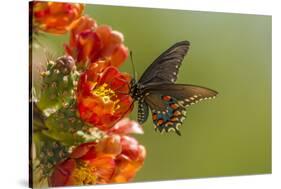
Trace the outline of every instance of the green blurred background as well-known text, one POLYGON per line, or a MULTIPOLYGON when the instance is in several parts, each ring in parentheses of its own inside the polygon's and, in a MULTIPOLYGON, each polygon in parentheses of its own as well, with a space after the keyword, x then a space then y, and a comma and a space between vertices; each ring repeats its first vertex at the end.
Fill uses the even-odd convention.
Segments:
MULTIPOLYGON (((134 63, 139 76, 144 72, 145 68, 151 64, 153 60, 174 43, 183 40, 191 41, 191 47, 188 55, 184 60, 180 70, 177 83, 194 84, 204 86, 219 91, 219 96, 214 100, 201 102, 188 109, 187 118, 181 128, 181 138, 174 133, 162 134, 154 131, 151 116, 144 125, 144 135, 135 136, 147 149, 147 156, 144 166, 138 173, 135 181, 159 180, 204 177, 271 173, 271 16, 265 16, 173 10, 92 5, 87 5, 85 13, 97 20, 98 24, 106 24, 123 33, 125 38, 125 43, 133 53, 134 63)), ((63 53, 62 44, 68 41, 68 36, 61 37, 45 35, 40 40, 44 43, 48 43, 57 54, 63 53)), ((132 73, 131 65, 129 60, 121 67, 122 71, 132 73)), ((136 119, 136 108, 130 118, 136 119)))

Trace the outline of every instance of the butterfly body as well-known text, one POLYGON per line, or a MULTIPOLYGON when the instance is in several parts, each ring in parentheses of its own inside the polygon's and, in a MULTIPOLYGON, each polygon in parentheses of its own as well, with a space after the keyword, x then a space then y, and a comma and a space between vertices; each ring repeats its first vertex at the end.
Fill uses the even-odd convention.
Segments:
POLYGON ((181 84, 175 84, 181 63, 189 48, 189 41, 181 41, 172 46, 158 57, 147 69, 141 77, 139 81, 132 80, 130 94, 135 101, 138 101, 138 122, 142 124, 148 119, 149 109, 151 110, 153 122, 155 126, 155 131, 166 132, 175 131, 179 136, 180 134, 179 127, 181 126, 186 116, 186 108, 191 105, 205 99, 213 98, 217 95, 216 91, 203 87, 193 85, 181 84))

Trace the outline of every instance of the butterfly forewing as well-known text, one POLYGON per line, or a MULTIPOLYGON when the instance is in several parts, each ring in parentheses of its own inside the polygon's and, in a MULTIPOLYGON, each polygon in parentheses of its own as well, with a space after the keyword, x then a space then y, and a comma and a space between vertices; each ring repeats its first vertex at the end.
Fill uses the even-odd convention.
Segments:
POLYGON ((210 99, 214 98, 218 93, 215 91, 211 89, 204 87, 194 85, 182 84, 169 84, 161 85, 157 84, 155 85, 151 85, 144 89, 145 93, 156 94, 160 94, 174 97, 178 100, 181 105, 185 106, 185 107, 193 104, 203 100, 210 99))
POLYGON ((189 48, 190 43, 187 41, 182 41, 175 44, 163 53, 149 66, 141 77, 139 81, 140 84, 144 85, 150 83, 173 83, 177 80, 177 76, 181 63, 189 48))

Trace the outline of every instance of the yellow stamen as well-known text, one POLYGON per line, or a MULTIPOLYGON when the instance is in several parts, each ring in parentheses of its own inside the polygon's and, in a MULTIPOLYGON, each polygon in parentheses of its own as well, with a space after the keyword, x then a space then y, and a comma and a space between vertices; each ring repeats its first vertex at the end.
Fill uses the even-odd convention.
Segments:
POLYGON ((96 172, 95 168, 91 166, 86 163, 80 163, 77 168, 73 171, 73 175, 74 183, 77 185, 89 185, 96 184, 97 178, 96 174, 94 173, 96 172))
POLYGON ((116 97, 117 96, 115 92, 109 87, 108 88, 108 84, 104 84, 102 85, 101 85, 95 88, 92 92, 94 95, 98 96, 102 99, 105 104, 109 103, 110 102, 112 97, 116 97))

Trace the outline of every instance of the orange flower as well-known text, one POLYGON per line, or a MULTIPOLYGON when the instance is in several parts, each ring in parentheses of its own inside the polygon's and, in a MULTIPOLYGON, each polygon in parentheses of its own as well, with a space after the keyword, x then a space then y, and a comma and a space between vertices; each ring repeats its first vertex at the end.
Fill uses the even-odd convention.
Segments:
POLYGON ((133 108, 132 104, 133 100, 129 94, 129 86, 130 78, 128 74, 119 72, 115 67, 109 65, 112 63, 108 60, 106 61, 99 61, 90 65, 86 71, 81 75, 78 85, 77 92, 77 106, 81 119, 104 131, 106 131, 111 128, 114 124, 129 113, 133 108))
POLYGON ((76 58, 77 62, 82 66, 95 62, 99 60, 110 59, 111 65, 118 67, 125 61, 128 56, 128 50, 123 43, 124 39, 123 34, 117 31, 113 31, 110 26, 97 26, 96 22, 92 19, 86 16, 83 16, 76 22, 74 26, 71 30, 70 40, 69 45, 65 45, 66 53, 76 58))
POLYGON ((86 143, 81 145, 74 149, 69 158, 64 161, 60 163, 55 167, 53 172, 49 179, 49 185, 53 187, 60 186, 85 185, 109 183, 113 174, 115 170, 115 156, 120 153, 121 149, 120 138, 114 137, 116 138, 107 138, 103 141, 99 143, 86 143))
POLYGON ((138 142, 135 138, 125 135, 134 133, 137 134, 142 134, 143 132, 142 127, 137 122, 129 120, 128 118, 124 118, 116 124, 110 129, 108 134, 111 136, 120 136, 121 148, 121 153, 116 156, 115 161, 115 167, 116 165, 115 171, 111 178, 111 183, 119 183, 131 181, 135 176, 138 170, 143 166, 144 160, 146 156, 146 151, 144 146, 138 144, 138 142))
POLYGON ((121 140, 122 152, 116 157, 115 162, 115 167, 116 165, 115 171, 111 179, 112 184, 113 183, 119 183, 131 181, 135 176, 137 172, 143 165, 146 154, 146 150, 145 150, 144 146, 138 144, 137 140, 131 137, 127 136, 121 136, 121 140))
MULTIPOLYGON (((74 149, 70 155, 70 157, 56 166, 49 180, 50 186, 67 186, 76 185, 99 184, 112 183, 127 182, 131 180, 142 166, 146 155, 145 148, 141 145, 132 137, 122 135, 122 136, 113 133, 98 143, 93 142, 83 144, 74 149)), ((124 121, 120 126, 127 128, 134 124, 127 120, 127 126, 124 121)), ((134 128, 130 131, 134 132, 134 128)))
MULTIPOLYGON (((83 16, 73 24, 73 26, 70 31, 70 36, 69 47, 74 48, 75 48, 76 40, 77 42, 80 33, 87 30, 92 31, 96 29, 97 28, 97 24, 95 20, 90 17, 86 16, 83 16)), ((69 50, 71 51, 70 48, 69 50)))
POLYGON ((33 11, 34 21, 37 28, 41 30, 49 33, 58 34, 63 34, 69 30, 74 22, 75 21, 79 18, 80 18, 82 14, 84 9, 84 5, 76 3, 68 3, 48 2, 33 2, 33 11))

